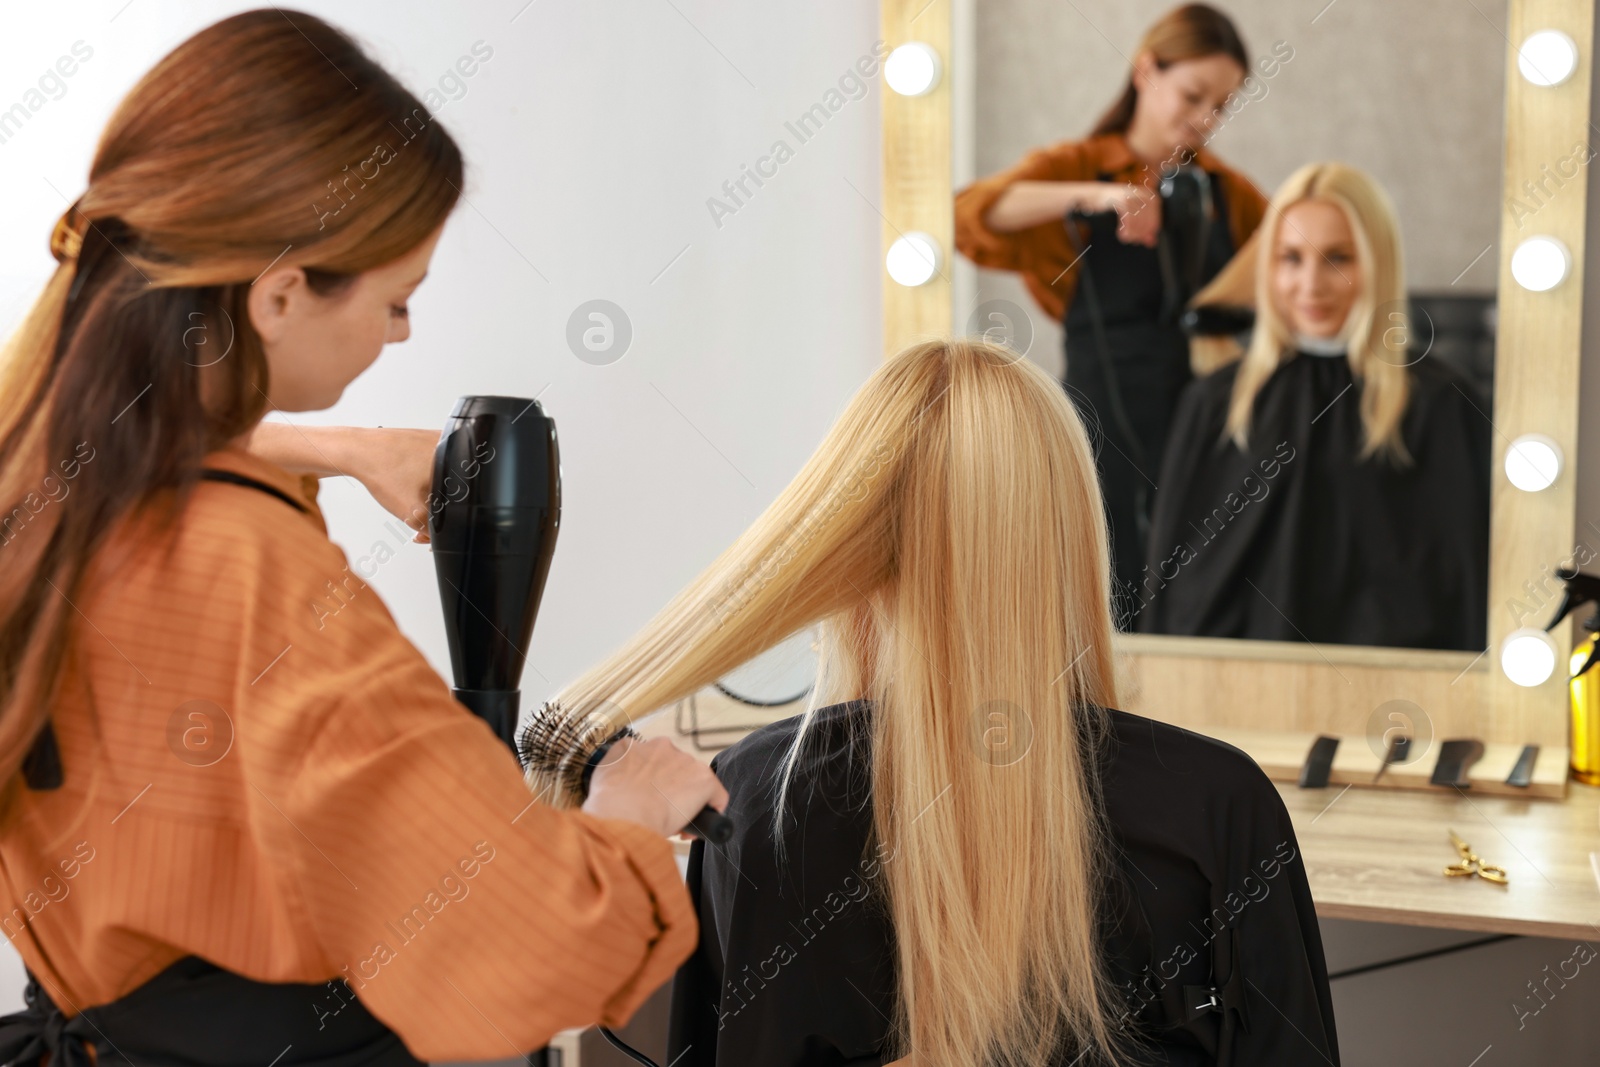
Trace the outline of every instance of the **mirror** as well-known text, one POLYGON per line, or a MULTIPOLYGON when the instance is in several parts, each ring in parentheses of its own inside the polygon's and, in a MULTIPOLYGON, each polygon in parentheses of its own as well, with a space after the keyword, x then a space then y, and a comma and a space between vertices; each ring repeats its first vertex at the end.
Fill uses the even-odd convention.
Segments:
POLYGON ((1502 199, 1507 0, 1338 1, 1314 12, 1268 0, 1237 0, 1180 14, 1165 0, 1088 6, 1035 0, 985 0, 973 13, 972 183, 956 193, 956 249, 979 268, 973 290, 953 308, 957 326, 1008 345, 1060 376, 1094 437, 1107 504, 1123 627, 1131 632, 1480 652, 1487 644, 1491 463, 1502 447, 1491 424, 1496 300, 1504 213, 1529 236, 1551 200, 1582 196, 1586 145, 1502 199))
POLYGON ((751 730, 803 712, 816 680, 819 656, 817 627, 805 627, 772 648, 732 670, 710 686, 678 703, 674 709, 674 729, 698 751, 711 752, 729 746, 751 730))

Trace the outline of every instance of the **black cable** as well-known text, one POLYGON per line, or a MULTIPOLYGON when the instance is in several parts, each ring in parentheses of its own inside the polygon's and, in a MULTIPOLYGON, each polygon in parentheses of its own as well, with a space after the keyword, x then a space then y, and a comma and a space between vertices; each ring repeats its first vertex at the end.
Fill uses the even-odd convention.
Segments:
POLYGON ((1520 939, 1521 935, 1501 934, 1478 940, 1417 953, 1393 959, 1347 969, 1328 976, 1330 982, 1344 978, 1356 976, 1401 965, 1514 939, 1520 939))
POLYGON ((635 1061, 648 1067, 660 1067, 655 1062, 625 1043, 619 1036, 606 1027, 596 1027, 605 1040, 622 1053, 635 1061))
POLYGON ((739 694, 729 689, 721 681, 717 681, 712 684, 716 690, 728 698, 745 705, 755 707, 779 707, 797 702, 810 694, 812 686, 808 685, 805 690, 795 696, 776 700, 766 701, 748 697, 739 694))
MULTIPOLYGON (((1098 356, 1105 379, 1112 419, 1133 455, 1127 457, 1142 477, 1149 478, 1143 447, 1132 425, 1124 404, 1121 388, 1105 334, 1104 318, 1088 260, 1084 257, 1088 249, 1079 247, 1078 234, 1072 223, 1074 217, 1087 218, 1081 212, 1069 212, 1065 225, 1069 241, 1078 253, 1081 262, 1079 285, 1086 301, 1098 356)), ((1142 541, 1148 537, 1150 518, 1149 492, 1147 486, 1135 483, 1134 490, 1136 531, 1142 541)))
MULTIPOLYGON (((1141 441, 1134 430, 1125 405, 1120 382, 1105 334, 1104 316, 1091 270, 1074 223, 1078 219, 1089 221, 1085 213, 1071 210, 1063 221, 1069 242, 1081 261, 1079 286, 1084 297, 1103 375, 1113 423, 1129 448, 1128 459, 1147 484, 1134 483, 1135 532, 1141 544, 1148 540, 1152 519, 1148 464, 1141 441)), ((1163 203, 1163 225, 1157 236, 1156 250, 1163 288, 1162 321, 1175 320, 1199 286, 1215 206, 1209 175, 1196 166, 1192 174, 1199 196, 1199 227, 1194 247, 1188 250, 1187 278, 1180 279, 1174 261, 1173 244, 1167 232, 1167 210, 1163 203)), ((1164 180, 1163 187, 1170 187, 1172 183, 1164 180)))

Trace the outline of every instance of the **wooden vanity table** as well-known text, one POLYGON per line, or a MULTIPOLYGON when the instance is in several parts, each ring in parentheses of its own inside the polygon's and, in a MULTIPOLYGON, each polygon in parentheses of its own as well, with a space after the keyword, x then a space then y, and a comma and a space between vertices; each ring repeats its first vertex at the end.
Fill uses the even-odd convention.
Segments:
POLYGON ((1371 790, 1349 785, 1307 790, 1281 782, 1278 787, 1294 822, 1318 914, 1322 917, 1440 928, 1586 940, 1600 939, 1600 886, 1588 854, 1600 851, 1600 789, 1572 783, 1565 799, 1558 801, 1471 795, 1469 790, 1428 792, 1371 790), (1476 878, 1444 877, 1443 868, 1457 859, 1448 835, 1452 829, 1489 862, 1505 867, 1510 883, 1502 887, 1476 878))

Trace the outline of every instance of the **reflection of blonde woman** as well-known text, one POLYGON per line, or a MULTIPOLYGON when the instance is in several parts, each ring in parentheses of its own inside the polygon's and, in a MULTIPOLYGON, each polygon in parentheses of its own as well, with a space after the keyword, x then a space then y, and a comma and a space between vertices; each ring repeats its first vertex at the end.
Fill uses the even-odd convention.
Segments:
POLYGON ((1151 632, 1477 650, 1483 646, 1487 579, 1489 407, 1462 376, 1428 353, 1431 325, 1407 309, 1400 233, 1387 195, 1367 174, 1339 163, 1302 166, 1278 191, 1256 237, 1197 299, 1200 304, 1254 304, 1258 320, 1248 346, 1231 354, 1235 362, 1192 384, 1179 406, 1159 484, 1148 564, 1141 583, 1141 628, 1151 632))
POLYGON ((1070 401, 1049 374, 997 346, 933 341, 903 351, 871 377, 796 479, 736 543, 621 651, 570 686, 559 699, 575 716, 598 710, 608 726, 681 698, 809 624, 824 623, 818 698, 808 714, 758 731, 717 759, 739 833, 724 849, 696 844, 688 869, 702 924, 700 951, 677 977, 670 1056, 679 1067, 883 1063, 1047 1065, 1148 1040, 1182 1062, 1276 1064, 1337 1057, 1320 940, 1291 825, 1275 789, 1243 754, 1206 738, 1115 710, 1107 537, 1089 441, 1070 401))
MULTIPOLYGON (((1066 384, 1096 435, 1099 475, 1110 520, 1119 596, 1131 590, 1144 558, 1152 493, 1175 404, 1189 377, 1186 340, 1177 322, 1185 301, 1226 263, 1260 223, 1266 200, 1250 181, 1204 147, 1226 106, 1244 86, 1252 65, 1239 31, 1226 14, 1206 4, 1188 3, 1169 10, 1151 25, 1133 50, 1128 82, 1088 136, 1035 149, 1012 167, 972 183, 955 197, 955 240, 962 253, 981 267, 1018 272, 1041 309, 1065 328, 1066 384), (1164 217, 1189 218, 1155 193, 1181 166, 1207 222, 1194 232, 1164 223, 1164 217)), ((1294 51, 1282 43, 1257 68, 1269 77, 1294 51)))

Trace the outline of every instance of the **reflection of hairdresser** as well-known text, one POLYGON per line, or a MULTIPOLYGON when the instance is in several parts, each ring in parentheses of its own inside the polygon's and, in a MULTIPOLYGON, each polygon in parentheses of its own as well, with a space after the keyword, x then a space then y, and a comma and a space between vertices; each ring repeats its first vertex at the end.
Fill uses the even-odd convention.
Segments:
POLYGON ((684 697, 796 632, 821 622, 821 659, 813 713, 760 728, 713 762, 729 787, 736 834, 724 847, 693 847, 687 873, 702 923, 699 949, 675 982, 668 1060, 677 1067, 871 1067, 906 1059, 922 1067, 1099 1067, 1106 1044, 1128 1053, 1117 1062, 1256 1067, 1339 1061, 1319 931, 1292 826, 1278 792, 1246 755, 1216 741, 1117 710, 1106 530, 1088 437, 1074 407, 1047 373, 1008 350, 980 342, 930 341, 888 360, 859 391, 800 474, 755 523, 640 634, 557 697, 566 708, 611 707, 616 724, 684 697))
POLYGON ((1401 240, 1389 198, 1369 176, 1349 166, 1330 163, 1303 166, 1278 190, 1259 235, 1196 301, 1202 305, 1256 305, 1256 327, 1242 358, 1189 386, 1175 419, 1157 496, 1139 626, 1147 632, 1430 648, 1481 650, 1485 639, 1490 445, 1486 403, 1460 374, 1427 353, 1428 325, 1407 321, 1401 240))
POLYGON ((1266 200, 1249 181, 1202 148, 1225 100, 1241 86, 1249 67, 1244 45, 1229 18, 1203 4, 1191 4, 1173 10, 1149 28, 1135 56, 1128 86, 1086 139, 1035 150, 1014 167, 971 184, 956 198, 956 244, 979 266, 1020 272, 1041 309, 1065 326, 1066 384, 1095 435, 1098 468, 1113 536, 1113 558, 1120 596, 1126 600, 1142 566, 1152 494, 1173 408, 1190 375, 1187 342, 1176 321, 1188 299, 1223 266, 1259 223, 1266 200))

